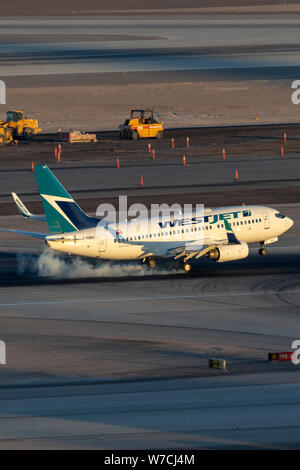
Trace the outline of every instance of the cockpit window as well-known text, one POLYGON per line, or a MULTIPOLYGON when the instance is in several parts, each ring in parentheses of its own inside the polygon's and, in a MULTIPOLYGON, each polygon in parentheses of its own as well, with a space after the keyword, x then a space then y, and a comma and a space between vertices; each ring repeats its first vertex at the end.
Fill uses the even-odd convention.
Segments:
POLYGON ((275 213, 275 216, 278 218, 282 219, 286 217, 286 216, 280 213, 275 213))

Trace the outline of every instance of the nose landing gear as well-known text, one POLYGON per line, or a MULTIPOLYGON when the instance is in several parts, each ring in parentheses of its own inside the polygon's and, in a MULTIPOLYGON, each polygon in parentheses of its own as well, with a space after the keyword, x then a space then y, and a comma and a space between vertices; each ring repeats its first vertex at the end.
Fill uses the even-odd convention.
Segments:
POLYGON ((263 247, 262 246, 259 250, 259 255, 264 256, 267 254, 267 250, 263 247))
POLYGON ((186 262, 185 264, 184 262, 183 268, 184 266, 184 270, 187 274, 188 273, 191 271, 191 264, 186 262))

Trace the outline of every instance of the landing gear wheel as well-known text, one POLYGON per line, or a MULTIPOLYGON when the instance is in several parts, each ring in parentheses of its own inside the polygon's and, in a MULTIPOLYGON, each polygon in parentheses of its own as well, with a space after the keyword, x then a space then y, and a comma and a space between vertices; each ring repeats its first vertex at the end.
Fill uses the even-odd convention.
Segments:
POLYGON ((148 259, 148 265, 151 269, 156 267, 156 261, 153 259, 148 259))
POLYGON ((259 251, 259 255, 264 256, 267 254, 267 250, 264 248, 260 248, 259 251))
POLYGON ((188 273, 191 271, 191 264, 187 263, 184 263, 184 270, 187 274, 188 273))

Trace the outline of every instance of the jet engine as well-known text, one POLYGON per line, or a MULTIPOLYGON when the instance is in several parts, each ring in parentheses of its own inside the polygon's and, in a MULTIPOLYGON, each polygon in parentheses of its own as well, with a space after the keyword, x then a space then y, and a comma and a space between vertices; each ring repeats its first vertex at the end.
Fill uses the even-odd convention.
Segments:
POLYGON ((232 261, 242 259, 247 257, 249 253, 249 248, 246 242, 242 242, 239 244, 235 244, 221 245, 213 249, 208 253, 208 257, 220 263, 221 262, 232 261))

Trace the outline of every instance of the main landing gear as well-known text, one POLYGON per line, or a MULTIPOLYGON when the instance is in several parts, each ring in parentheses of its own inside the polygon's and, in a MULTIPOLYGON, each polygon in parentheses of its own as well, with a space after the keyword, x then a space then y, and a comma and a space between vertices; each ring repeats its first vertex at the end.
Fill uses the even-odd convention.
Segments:
POLYGON ((152 269, 156 267, 156 263, 155 259, 151 258, 146 258, 142 259, 142 264, 146 264, 150 269, 152 269))
POLYGON ((153 259, 149 258, 147 261, 149 268, 153 269, 154 268, 156 267, 156 261, 153 259))

